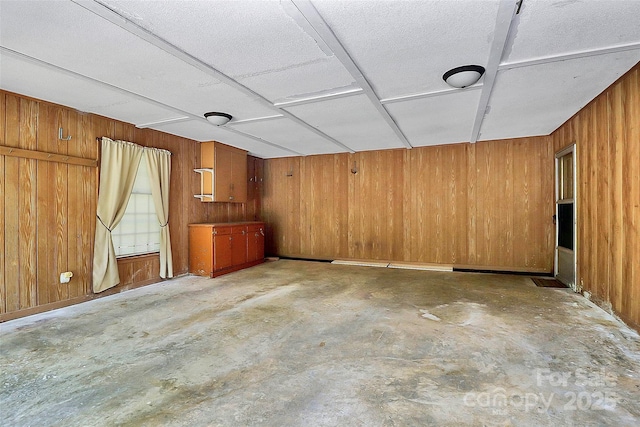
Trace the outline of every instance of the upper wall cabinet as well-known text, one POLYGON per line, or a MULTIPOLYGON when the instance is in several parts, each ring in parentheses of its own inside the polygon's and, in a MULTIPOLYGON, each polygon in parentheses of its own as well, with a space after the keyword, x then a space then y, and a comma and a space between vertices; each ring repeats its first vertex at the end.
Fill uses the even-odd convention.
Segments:
POLYGON ((201 168, 195 170, 201 176, 201 193, 194 196, 205 202, 222 202, 245 203, 247 199, 247 155, 246 151, 215 142, 204 142, 200 144, 201 150, 201 168))

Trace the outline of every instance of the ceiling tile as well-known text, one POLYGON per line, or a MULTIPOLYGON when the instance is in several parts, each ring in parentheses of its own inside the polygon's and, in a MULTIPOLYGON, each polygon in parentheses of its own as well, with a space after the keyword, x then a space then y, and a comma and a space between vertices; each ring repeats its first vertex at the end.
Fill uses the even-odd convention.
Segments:
POLYGON ((497 15, 498 1, 384 1, 315 1, 314 5, 354 60, 373 87, 379 97, 385 98, 439 90, 449 88, 442 79, 442 75, 453 67, 470 64, 486 65, 497 15))
POLYGON ((387 104, 386 107, 409 141, 414 147, 463 142, 469 142, 481 91, 472 88, 437 96, 387 104))
POLYGON ((234 128, 242 132, 270 141, 275 142, 279 145, 305 155, 333 153, 344 152, 345 150, 328 140, 287 118, 269 120, 245 123, 234 126, 234 128))
POLYGON ((181 116, 169 108, 163 108, 130 95, 109 88, 100 84, 78 78, 61 71, 57 71, 47 67, 9 55, 4 54, 0 62, 0 87, 5 90, 74 108, 86 112, 93 113, 130 123, 147 123, 181 116), (87 92, 93 96, 86 96, 87 92))
MULTIPOLYGON (((52 64, 152 99, 198 116, 210 111, 224 111, 239 119, 248 119, 273 114, 273 109, 256 102, 240 91, 222 83, 211 75, 201 71, 83 8, 71 2, 34 2, 3 3, 2 34, 3 46, 52 64), (23 30, 26 22, 12 18, 24 16, 30 29, 27 33, 23 30), (61 46, 73 46, 73 49, 60 49, 61 46)), ((91 91, 80 95, 88 100, 95 96, 91 91)))
POLYGON ((265 158, 294 156, 296 154, 289 151, 262 143, 253 139, 227 130, 223 127, 217 127, 206 122, 198 120, 188 121, 151 126, 153 129, 172 134, 199 141, 210 141, 214 140, 229 145, 246 150, 251 154, 258 157, 265 158))
POLYGON ((341 64, 336 58, 329 58, 328 60, 317 63, 299 66, 275 72, 261 73, 241 77, 237 80, 242 84, 260 94, 274 103, 284 102, 301 98, 337 91, 341 89, 348 90, 358 87, 341 64), (346 75, 340 82, 336 81, 336 75, 346 75), (350 82, 352 83, 341 86, 334 85, 350 82))
POLYGON ((524 1, 521 12, 514 22, 507 50, 503 56, 503 62, 514 62, 575 52, 585 51, 630 43, 640 43, 640 0, 559 0, 557 1, 524 1))
POLYGON ((290 112, 330 136, 356 151, 380 149, 404 148, 403 144, 385 121, 381 119, 380 113, 376 110, 369 99, 364 95, 352 96, 285 108, 290 112))
POLYGON ((155 2, 108 1, 108 4, 140 25, 245 85, 273 102, 302 94, 315 93, 328 89, 350 86, 355 81, 336 59, 322 50, 314 39, 307 34, 287 12, 280 1, 192 1, 188 3, 189 7, 184 7, 184 2, 165 0, 159 8, 155 2))
POLYGON ((576 113, 630 68, 640 60, 640 51, 629 51, 527 67, 499 71, 489 103, 489 110, 484 119, 479 139, 488 140, 543 135, 548 135, 576 113))
MULTIPOLYGON (((94 1, 0 1, 0 88, 138 125, 146 125, 195 140, 216 140, 243 148, 262 157, 290 156, 292 150, 303 154, 344 153, 341 143, 357 151, 402 147, 401 142, 340 61, 309 27, 318 23, 313 16, 306 20, 290 0, 239 1, 231 0, 177 1, 98 0, 94 1), (289 105, 286 110, 329 136, 323 137, 291 118, 240 122, 281 113, 271 102, 301 101, 349 91, 361 91, 359 95, 289 105), (206 111, 223 111, 235 116, 227 128, 215 128, 200 118, 206 111), (131 23, 136 24, 149 33, 140 34, 131 23), (218 71, 237 81, 241 86, 220 75, 218 71)), ((494 139, 547 134, 555 129, 640 60, 640 50, 545 63, 546 57, 614 47, 640 45, 640 0, 584 0, 525 1, 520 15, 516 16, 479 138, 494 139), (511 64, 532 59, 541 65, 511 64)), ((487 65, 500 0, 343 1, 317 0, 313 4, 382 100, 450 89, 440 78, 448 69, 465 64, 487 65)), ((417 146, 469 141, 481 90, 474 88, 444 94, 385 102, 384 106, 412 145, 417 146)))

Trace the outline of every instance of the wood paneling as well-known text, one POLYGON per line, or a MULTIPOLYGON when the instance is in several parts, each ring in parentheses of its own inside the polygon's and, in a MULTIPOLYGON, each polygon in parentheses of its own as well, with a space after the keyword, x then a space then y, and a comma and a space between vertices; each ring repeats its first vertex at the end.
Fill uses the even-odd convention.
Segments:
POLYGON ((263 219, 266 223, 266 233, 268 237, 265 244, 270 246, 265 248, 266 254, 274 254, 279 253, 296 255, 300 254, 301 231, 300 204, 300 157, 265 160, 264 173, 263 208, 262 213, 263 219))
POLYGON ((92 159, 88 159, 60 154, 53 154, 41 151, 33 150, 16 149, 9 147, 0 146, 0 155, 12 155, 13 157, 17 157, 29 159, 42 160, 60 163, 82 165, 96 167, 97 165, 97 161, 92 159))
POLYGON ((348 196, 346 184, 351 177, 348 153, 323 156, 311 156, 300 160, 300 228, 307 233, 307 238, 301 235, 300 246, 300 253, 314 253, 318 257, 326 257, 336 253, 343 257, 349 257, 347 226, 348 209, 346 202, 348 196))
POLYGON ((258 220, 261 209, 261 196, 263 189, 263 178, 264 160, 253 156, 247 156, 247 163, 248 183, 247 192, 247 198, 246 211, 245 215, 247 220, 258 220))
MULTIPOLYGON (((7 311, 6 275, 5 264, 5 255, 7 251, 7 244, 5 236, 5 206, 7 190, 5 186, 6 163, 5 156, 0 155, 0 316, 7 311)), ((5 145, 6 104, 6 98, 4 94, 0 92, 0 145, 5 145)))
POLYGON ((553 265, 553 154, 552 139, 548 137, 532 138, 396 150, 266 160, 262 213, 267 225, 267 253, 273 255, 328 259, 343 258, 399 261, 551 272, 553 265))
MULTIPOLYGON (((6 92, 0 91, 0 146, 15 148, 13 153, 3 150, 0 158, 0 321, 94 298, 91 285, 97 197, 98 169, 91 163, 98 158, 98 145, 95 138, 105 136, 172 151, 172 170, 170 188, 170 215, 169 222, 173 252, 174 276, 188 272, 188 238, 187 223, 210 222, 259 220, 261 183, 254 183, 247 203, 201 203, 193 197, 199 185, 198 177, 193 171, 199 164, 199 144, 194 141, 148 129, 138 129, 133 125, 6 92), (70 270, 75 274, 68 284, 59 284, 59 274, 70 270), (72 135, 70 142, 58 140, 58 128, 63 127, 65 136, 72 135)), ((159 260, 157 255, 122 259, 118 261, 121 283, 106 295, 158 281, 159 260)), ((263 164, 261 159, 249 158, 253 166, 261 173, 263 164)))
POLYGON ((407 152, 409 157, 406 169, 407 181, 404 185, 406 193, 407 209, 405 224, 409 241, 409 252, 403 254, 403 260, 425 263, 467 263, 468 255, 467 234, 468 236, 467 215, 468 146, 464 143, 459 145, 441 146, 425 149, 411 150, 407 152))
POLYGON ((635 328, 640 330, 640 237, 639 233, 640 191, 640 63, 605 91, 560 128, 552 134, 556 151, 572 143, 576 143, 578 188, 577 201, 577 244, 578 282, 583 289, 591 294, 593 299, 604 307, 611 310, 635 328))
POLYGON ((470 201, 476 211, 472 213, 475 232, 474 242, 475 254, 469 257, 468 263, 472 265, 501 266, 517 267, 534 271, 552 271, 553 241, 549 237, 553 232, 553 156, 550 152, 551 139, 546 137, 480 142, 469 148, 475 151, 475 180, 474 198, 470 201))

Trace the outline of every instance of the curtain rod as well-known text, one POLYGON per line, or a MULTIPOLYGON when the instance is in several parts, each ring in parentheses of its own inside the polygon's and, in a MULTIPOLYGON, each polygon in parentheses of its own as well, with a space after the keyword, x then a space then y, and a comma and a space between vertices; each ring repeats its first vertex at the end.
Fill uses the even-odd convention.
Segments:
POLYGON ((96 139, 98 143, 101 143, 103 138, 106 138, 110 140, 110 141, 123 143, 130 144, 137 146, 144 150, 146 149, 151 150, 155 150, 165 152, 169 154, 171 156, 173 155, 171 151, 165 149, 154 147, 144 146, 133 142, 121 140, 114 140, 108 137, 97 137, 96 139))

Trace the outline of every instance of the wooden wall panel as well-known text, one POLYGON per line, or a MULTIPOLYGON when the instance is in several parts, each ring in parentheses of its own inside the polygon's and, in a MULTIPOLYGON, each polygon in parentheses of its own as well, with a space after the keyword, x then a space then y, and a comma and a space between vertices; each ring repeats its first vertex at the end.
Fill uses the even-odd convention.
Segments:
POLYGON ((467 144, 414 149, 407 152, 409 156, 406 174, 410 175, 405 199, 409 201, 404 226, 408 231, 410 253, 403 256, 403 260, 410 261, 450 264, 457 263, 468 263, 468 255, 466 238, 467 230, 466 212, 467 208, 467 144))
MULTIPOLYGON (((20 172, 19 177, 19 203, 18 207, 19 217, 19 237, 20 279, 23 284, 20 288, 20 308, 29 308, 36 305, 36 265, 35 260, 36 222, 35 218, 36 212, 36 195, 34 190, 36 186, 36 161, 31 159, 19 159, 20 172)), ((20 138, 19 147, 26 149, 36 149, 37 120, 38 105, 35 101, 21 100, 20 105, 20 138)))
MULTIPOLYGON (((93 246, 96 222, 94 213, 97 209, 97 169, 89 167, 75 168, 78 179, 81 184, 78 189, 79 193, 76 201, 76 205, 72 207, 74 214, 80 216, 76 237, 77 247, 83 249, 76 254, 80 273, 78 277, 75 291, 71 293, 70 298, 90 293, 92 282, 93 246)), ((78 139, 77 151, 69 153, 85 158, 98 158, 98 148, 92 126, 91 115, 80 112, 77 131, 78 139)))
POLYGON ((281 252, 277 244, 280 240, 276 236, 280 234, 278 217, 282 208, 283 204, 276 203, 276 189, 277 185, 280 181, 278 172, 281 168, 284 159, 272 159, 264 163, 264 178, 262 197, 262 217, 265 222, 265 254, 270 255, 280 254, 281 252))
POLYGON ((403 165, 405 160, 404 150, 387 150, 385 151, 372 151, 357 153, 351 157, 357 166, 358 174, 351 174, 352 164, 338 173, 347 173, 351 175, 345 183, 349 186, 347 191, 335 188, 334 192, 348 195, 347 203, 348 229, 348 250, 349 258, 383 260, 404 257, 404 211, 403 195, 404 181, 403 165))
MULTIPOLYGON (((5 196, 6 192, 5 183, 5 173, 6 169, 5 162, 5 156, 0 155, 0 240, 0 315, 7 311, 6 302, 5 263, 6 244, 5 237, 5 196)), ((0 145, 5 145, 6 102, 6 95, 0 91, 0 145)))
POLYGON ((615 243, 621 247, 621 257, 615 260, 615 273, 610 280, 614 283, 620 283, 620 312, 637 324, 640 324, 640 271, 640 234, 639 230, 640 200, 640 67, 636 67, 627 77, 614 86, 610 96, 615 101, 610 105, 617 105, 615 112, 622 116, 622 124, 615 126, 610 126, 611 131, 615 131, 615 137, 611 140, 616 146, 616 159, 618 159, 616 174, 617 189, 615 198, 620 202, 612 206, 618 213, 614 216, 618 219, 613 223, 613 233, 617 231, 616 225, 620 225, 619 239, 615 243))
POLYGON ((572 143, 576 143, 578 184, 577 205, 578 249, 578 283, 599 304, 615 313, 632 326, 640 330, 640 242, 638 218, 640 207, 640 63, 552 134, 556 151, 572 143))
POLYGON ((325 156, 311 156, 301 159, 300 209, 301 225, 301 253, 314 253, 321 258, 337 253, 344 257, 348 257, 348 228, 347 183, 350 178, 353 165, 349 166, 350 155, 346 154, 337 154, 325 156))
MULTIPOLYGON (((98 194, 98 170, 94 167, 15 157, 10 154, 0 156, 0 263, 0 321, 93 298, 92 287, 93 244, 95 233, 95 216, 98 194), (75 274, 68 284, 59 284, 59 274, 70 270, 75 274)), ((148 129, 138 129, 133 125, 6 92, 0 90, 0 145, 90 159, 98 158, 98 137, 127 140, 141 145, 166 149, 172 152, 172 173, 170 187, 170 215, 169 222, 173 252, 174 276, 188 273, 188 223, 251 220, 260 219, 262 183, 254 187, 247 204, 201 203, 193 197, 199 186, 198 176, 192 170, 199 166, 199 145, 194 141, 148 129), (72 135, 70 142, 58 140, 58 128, 63 127, 65 136, 72 135)), ((159 260, 157 255, 118 260, 121 283, 107 294, 159 281, 159 260)), ((256 158, 257 167, 262 171, 263 161, 256 158)))
POLYGON ((388 260, 551 272, 553 265, 552 219, 553 211, 553 140, 547 137, 397 150, 363 152, 350 155, 311 156, 302 158, 272 159, 265 161, 265 181, 262 210, 264 219, 268 224, 267 253, 283 256, 329 259, 342 258, 388 260), (300 164, 299 182, 286 175, 292 166, 300 164), (358 174, 350 173, 355 161, 358 174))
POLYGON ((245 215, 247 220, 258 220, 261 208, 261 200, 263 177, 263 159, 251 156, 247 156, 247 173, 248 177, 247 196, 246 211, 245 215))
MULTIPOLYGON (((51 259, 54 248, 54 241, 51 237, 54 224, 50 214, 52 207, 51 199, 53 195, 50 188, 49 170, 55 166, 50 162, 39 161, 37 167, 37 183, 36 187, 37 199, 37 222, 36 226, 38 231, 37 252, 37 290, 38 304, 43 305, 49 303, 49 288, 56 285, 53 279, 55 272, 51 259)), ((57 147, 50 147, 51 138, 48 134, 51 107, 46 104, 42 104, 39 109, 37 147, 40 151, 57 153, 57 147)))
MULTIPOLYGON (((19 235, 19 218, 18 211, 20 190, 18 177, 20 176, 19 169, 20 159, 6 156, 5 161, 5 175, 6 179, 5 188, 5 285, 5 291, 7 312, 15 311, 20 309, 20 276, 19 250, 20 244, 19 235)), ((6 110, 5 145, 12 147, 20 147, 20 98, 13 96, 6 96, 6 110)))
POLYGON ((636 67, 635 71, 630 74, 625 81, 626 87, 625 93, 627 97, 626 122, 626 147, 623 165, 622 179, 625 184, 624 193, 628 195, 628 200, 624 205, 624 214, 623 219, 625 226, 624 256, 632 262, 624 262, 623 281, 627 287, 624 300, 628 302, 628 306, 622 307, 627 318, 640 325, 640 268, 637 267, 640 263, 640 68, 636 67))
POLYGON ((553 232, 553 156, 550 152, 551 139, 546 137, 513 139, 509 140, 480 142, 469 148, 475 151, 475 176, 476 186, 474 198, 470 203, 475 206, 473 218, 475 233, 474 243, 475 251, 475 258, 470 258, 469 264, 502 267, 514 267, 534 271, 551 271, 553 266, 553 242, 549 237, 553 232))
POLYGON ((266 223, 266 228, 269 244, 265 248, 266 254, 287 254, 291 256, 300 256, 300 245, 301 239, 300 220, 300 168, 301 158, 291 158, 273 159, 273 161, 265 162, 265 177, 263 199, 263 219, 266 223), (266 212, 268 216, 264 218, 266 212))

